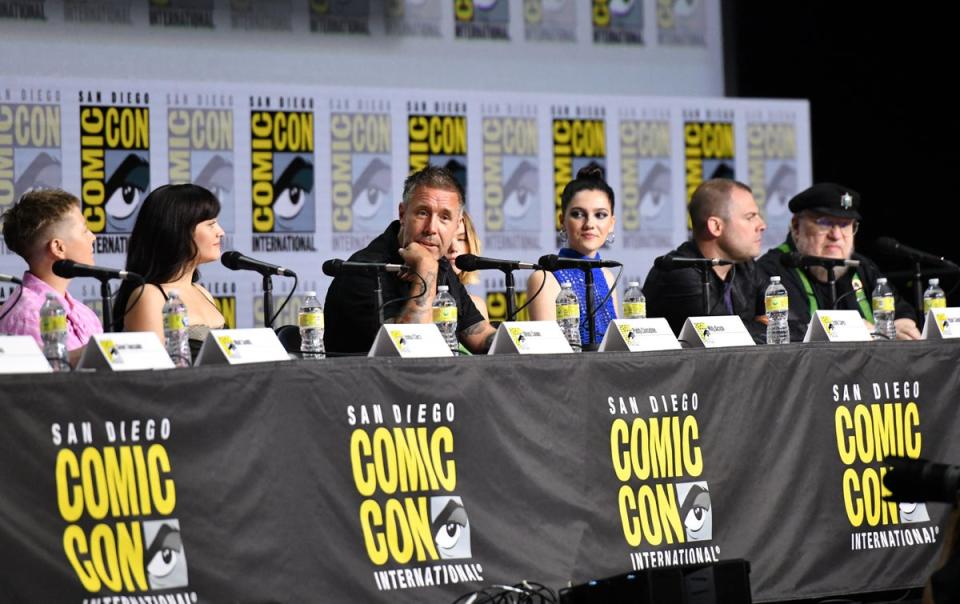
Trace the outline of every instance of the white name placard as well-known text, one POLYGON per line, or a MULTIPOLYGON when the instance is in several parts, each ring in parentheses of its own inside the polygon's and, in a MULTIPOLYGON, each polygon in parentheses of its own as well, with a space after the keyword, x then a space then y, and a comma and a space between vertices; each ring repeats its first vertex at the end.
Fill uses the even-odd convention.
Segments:
POLYGON ((610 322, 599 348, 600 351, 629 351, 633 352, 663 350, 680 349, 681 346, 665 318, 646 318, 644 319, 618 319, 610 322))
POLYGON ((51 373, 52 369, 35 340, 30 336, 20 335, 22 336, 0 336, 0 374, 37 373, 51 373))
POLYGON ((369 357, 398 357, 407 358, 447 357, 454 356, 436 325, 432 323, 426 324, 388 324, 382 325, 368 353, 369 357))
POLYGON ((210 331, 201 348, 196 360, 196 365, 219 364, 237 365, 277 361, 289 361, 290 357, 272 329, 265 328, 235 329, 216 329, 210 331))
POLYGON ((925 322, 922 334, 922 339, 945 339, 960 338, 960 307, 947 307, 945 308, 938 308, 929 310, 925 322))
POLYGON ((832 342, 871 341, 873 340, 861 316, 856 310, 818 310, 811 319, 804 337, 803 342, 827 341, 832 342))
POLYGON ((556 321, 515 321, 501 323, 496 333, 488 354, 539 354, 572 353, 573 351, 556 321))
POLYGON ((78 365, 78 369, 89 369, 119 371, 126 371, 152 369, 171 369, 175 366, 154 332, 120 332, 93 335, 88 341, 78 365))
POLYGON ((732 315, 721 316, 688 317, 683 326, 678 340, 686 342, 692 347, 718 348, 733 346, 750 346, 756 345, 739 316, 732 315))

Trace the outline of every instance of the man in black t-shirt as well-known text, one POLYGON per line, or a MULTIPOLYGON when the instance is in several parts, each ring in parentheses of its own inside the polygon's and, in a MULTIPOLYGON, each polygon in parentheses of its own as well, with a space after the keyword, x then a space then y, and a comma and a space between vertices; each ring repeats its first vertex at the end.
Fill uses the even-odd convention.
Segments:
MULTIPOLYGON (((835 309, 859 311, 871 333, 874 329, 871 297, 877 278, 882 276, 878 267, 867 258, 854 252, 854 239, 861 217, 859 212, 860 196, 856 191, 835 183, 819 183, 797 194, 789 203, 789 208, 793 214, 787 239, 783 244, 770 250, 757 261, 757 266, 765 281, 772 275, 779 275, 788 293, 789 309, 788 320, 791 341, 802 341, 810 320, 816 310, 830 309, 830 293, 826 268, 820 267, 792 268, 785 266, 784 257, 793 251, 808 256, 858 260, 861 264, 857 268, 838 267, 834 270, 837 278, 835 309)), ((915 310, 894 289, 895 303, 895 323, 897 339, 920 339, 915 310)), ((763 313, 763 290, 759 290, 756 304, 758 315, 763 313)))
MULTIPOLYGON (((389 273, 382 275, 384 318, 387 323, 433 323, 433 303, 439 285, 446 285, 457 303, 458 339, 470 352, 487 352, 496 330, 480 314, 444 256, 457 232, 462 216, 464 197, 462 188, 451 173, 444 168, 429 166, 407 178, 399 211, 399 218, 365 248, 352 255, 349 260, 357 262, 403 264, 410 268, 404 275, 389 273)), ((375 290, 376 276, 367 272, 336 276, 328 290, 325 305, 325 348, 328 353, 360 353, 369 351, 379 327, 375 290)))

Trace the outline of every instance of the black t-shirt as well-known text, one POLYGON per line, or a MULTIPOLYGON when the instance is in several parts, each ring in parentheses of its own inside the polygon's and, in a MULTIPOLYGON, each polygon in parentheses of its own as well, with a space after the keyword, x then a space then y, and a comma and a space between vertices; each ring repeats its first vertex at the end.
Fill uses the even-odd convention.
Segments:
MULTIPOLYGON (((701 268, 691 267, 665 271, 653 267, 648 274, 643 287, 649 317, 665 317, 675 334, 679 334, 687 317, 704 315, 703 300, 703 280, 701 268)), ((708 273, 708 285, 710 293, 710 305, 709 316, 719 316, 731 314, 727 306, 727 297, 732 305, 732 313, 739 316, 753 339, 757 341, 764 326, 756 322, 755 296, 758 286, 755 264, 751 261, 733 265, 725 279, 721 279, 711 267, 703 267, 708 273)), ((704 258, 694 242, 687 240, 669 255, 688 258, 704 258)))
MULTIPOLYGON (((327 354, 344 353, 363 353, 368 352, 379 328, 375 290, 377 276, 367 273, 341 274, 335 278, 328 290, 324 307, 325 323, 324 343, 327 354)), ((458 304, 458 332, 484 320, 445 257, 440 259, 437 285, 449 285, 449 291, 458 304)), ((358 262, 404 264, 399 252, 399 221, 393 221, 386 230, 365 248, 353 254, 348 260, 358 262)), ((410 294, 412 283, 399 278, 396 273, 385 273, 381 275, 385 318, 388 323, 400 314, 410 294)))

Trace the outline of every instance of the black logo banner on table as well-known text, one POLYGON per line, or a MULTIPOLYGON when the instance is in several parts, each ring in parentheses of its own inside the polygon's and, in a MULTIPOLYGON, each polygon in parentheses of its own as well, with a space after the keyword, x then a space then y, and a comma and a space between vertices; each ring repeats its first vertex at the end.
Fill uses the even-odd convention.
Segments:
POLYGON ((385 98, 370 98, 344 97, 330 100, 331 213, 331 250, 338 253, 352 252, 362 248, 382 232, 395 217, 399 195, 394 195, 392 183, 393 173, 391 102, 385 98))
POLYGON ((466 192, 468 181, 467 144, 467 102, 458 100, 436 99, 432 100, 412 100, 407 102, 408 162, 410 174, 431 165, 448 167, 466 192))
POLYGON ((314 125, 314 98, 297 96, 284 97, 251 96, 250 118, 252 223, 252 248, 254 252, 296 252, 307 253, 315 251, 316 215, 314 151, 315 132, 314 125))
POLYGON ((385 4, 385 29, 388 34, 429 38, 437 38, 441 37, 442 0, 388 0, 385 4))
MULTIPOLYGON (((689 204, 692 194, 701 183, 712 178, 736 179, 735 159, 734 110, 717 109, 683 109, 683 131, 686 196, 686 203, 689 204)), ((689 215, 687 216, 688 230, 691 226, 689 215)))
POLYGON ((217 221, 226 232, 223 244, 223 249, 233 249, 236 229, 235 204, 235 191, 234 100, 232 94, 208 92, 167 93, 167 148, 168 182, 172 184, 192 183, 210 190, 220 202, 221 208, 217 221))
POLYGON ((623 238, 623 247, 628 250, 651 248, 668 249, 676 239, 676 216, 686 206, 674 202, 679 196, 674 195, 672 162, 671 119, 669 108, 644 108, 626 107, 619 110, 620 194, 618 206, 619 221, 623 238))
POLYGON ((559 232, 563 229, 562 194, 564 187, 575 178, 580 169, 592 163, 606 171, 606 143, 605 120, 606 110, 604 106, 583 104, 574 106, 570 105, 551 105, 554 197, 555 209, 554 229, 558 232, 557 244, 560 245, 559 232))
POLYGON ((310 31, 317 33, 331 33, 361 35, 370 35, 369 23, 370 19, 370 0, 355 0, 350 2, 342 2, 314 1, 309 3, 310 31))
POLYGON ((661 1, 656 2, 656 17, 658 42, 660 45, 679 46, 706 47, 707 23, 707 2, 703 0, 694 0, 679 2, 661 1))
POLYGON ((150 189, 150 165, 151 161, 149 93, 137 90, 110 90, 88 89, 79 91, 80 166, 81 200, 88 228, 97 235, 96 253, 125 255, 128 236, 133 228, 140 205, 150 189))
POLYGON ((377 364, 365 359, 343 359, 326 364, 246 366, 242 381, 231 367, 210 367, 167 375, 162 389, 150 373, 3 377, 2 392, 19 392, 0 408, 9 437, 1 440, 0 543, 9 555, 3 593, 15 600, 91 602, 97 598, 179 594, 188 601, 351 601, 390 598, 400 602, 447 601, 487 584, 536 579, 554 587, 633 570, 735 557, 750 559, 753 594, 757 602, 919 585, 928 575, 944 540, 938 528, 947 506, 893 505, 877 500, 882 470, 877 456, 901 452, 949 462, 960 458, 954 400, 959 384, 951 345, 922 343, 885 350, 852 344, 787 350, 756 349, 526 358, 487 357, 440 364, 434 359, 377 364), (563 383, 533 383, 530 375, 566 375, 563 383))
MULTIPOLYGON (((12 87, 0 87, 0 213, 12 207, 26 191, 37 189, 58 188, 63 186, 62 162, 61 91, 53 88, 12 87)), ((11 253, 3 245, 3 254, 11 253)))
POLYGON ((768 225, 768 230, 764 235, 764 246, 778 245, 783 239, 780 234, 787 231, 792 215, 787 205, 790 199, 798 192, 799 177, 797 132, 795 123, 796 113, 789 111, 769 111, 756 109, 745 112, 747 155, 747 181, 768 225))
POLYGON ((473 0, 454 0, 455 37, 469 39, 509 40, 509 26, 510 18, 508 0, 485 0, 481 2, 473 0))
POLYGON ((131 0, 62 0, 65 22, 88 23, 102 23, 117 25, 131 25, 131 0))
POLYGON ((644 4, 640 2, 622 1, 607 1, 593 2, 591 12, 591 19, 594 43, 611 44, 627 44, 644 45, 643 31, 644 25, 643 12, 644 4))
POLYGON ((214 9, 214 0, 149 0, 149 22, 152 27, 179 27, 201 29, 214 29, 213 15, 214 9))
POLYGON ((541 0, 523 0, 524 32, 525 39, 529 41, 553 41, 576 42, 576 3, 572 0, 564 2, 545 2, 541 0))

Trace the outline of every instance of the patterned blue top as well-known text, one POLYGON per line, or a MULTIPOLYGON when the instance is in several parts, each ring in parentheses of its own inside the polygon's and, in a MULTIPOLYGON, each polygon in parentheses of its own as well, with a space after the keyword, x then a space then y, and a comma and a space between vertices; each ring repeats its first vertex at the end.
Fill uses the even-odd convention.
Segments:
MULTIPOLYGON (((612 295, 602 307, 598 305, 608 294, 609 288, 602 269, 593 268, 594 292, 596 336, 595 343, 599 344, 602 340, 608 325, 616 317, 616 313, 612 295)), ((586 317, 587 310, 585 292, 586 288, 584 271, 577 269, 557 269, 553 273, 559 284, 569 281, 580 302, 580 322, 581 342, 585 344, 589 343, 589 332, 586 317)), ((583 259, 587 257, 569 248, 561 248, 558 253, 559 257, 583 259)), ((600 256, 598 252, 592 259, 599 260, 600 256)))

